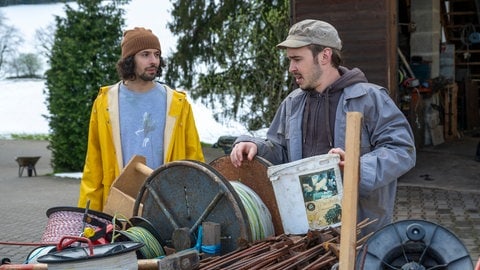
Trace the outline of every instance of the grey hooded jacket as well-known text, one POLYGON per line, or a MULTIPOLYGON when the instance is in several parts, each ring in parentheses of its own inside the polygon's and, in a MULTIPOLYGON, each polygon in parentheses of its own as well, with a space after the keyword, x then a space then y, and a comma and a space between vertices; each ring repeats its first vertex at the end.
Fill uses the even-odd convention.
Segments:
MULTIPOLYGON (((375 231, 392 222, 397 185, 397 179, 414 167, 416 160, 416 152, 413 133, 407 119, 390 97, 386 89, 371 83, 358 81, 344 87, 336 111, 334 129, 334 148, 345 148, 346 112, 359 112, 363 114, 360 148, 361 152, 358 212, 358 222, 367 218, 379 220, 363 230, 362 235, 375 231)), ((248 141, 254 142, 258 148, 258 155, 268 160, 274 164, 281 164, 305 158, 302 154, 302 119, 307 96, 307 92, 301 89, 296 89, 282 102, 268 130, 266 139, 257 138, 248 136, 239 136, 235 142, 248 141)), ((342 78, 351 72, 363 73, 357 69, 350 70, 341 67, 342 78)))

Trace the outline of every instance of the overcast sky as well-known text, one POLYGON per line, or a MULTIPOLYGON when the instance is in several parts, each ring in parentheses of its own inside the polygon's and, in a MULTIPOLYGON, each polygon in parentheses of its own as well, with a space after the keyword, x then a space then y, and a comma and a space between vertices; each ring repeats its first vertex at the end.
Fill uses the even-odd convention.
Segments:
MULTIPOLYGON (((44 80, 28 80, 0 81, 0 136, 13 133, 25 133, 29 134, 42 133, 48 133, 48 123, 42 115, 49 113, 45 104, 45 97, 43 93, 44 85, 44 80)), ((139 26, 149 28, 159 37, 162 48, 162 54, 166 55, 175 48, 176 40, 167 29, 166 24, 170 20, 171 4, 166 0, 133 0, 125 8, 127 29, 139 26)), ((50 24, 54 23, 54 16, 64 16, 64 4, 49 4, 45 5, 24 5, 1 7, 0 10, 6 18, 7 24, 15 26, 19 30, 25 41, 20 53, 36 52, 35 45, 35 31, 40 28, 45 28, 50 24)), ((241 124, 231 119, 224 119, 219 123, 213 117, 214 112, 199 101, 192 101, 194 113, 201 141, 208 143, 214 143, 221 135, 238 135, 247 133, 246 128, 241 124)), ((263 130, 258 133, 263 135, 265 131, 263 130)), ((97 82, 101 84, 106 82, 97 82)))
MULTIPOLYGON (((162 53, 169 54, 175 47, 176 39, 170 32, 167 27, 167 22, 170 21, 170 15, 172 6, 169 0, 132 0, 129 4, 123 7, 126 12, 126 30, 138 26, 151 29, 160 39, 162 49, 162 53)), ((65 4, 59 3, 56 4, 28 5, 17 5, 5 7, 0 7, 0 11, 4 14, 6 20, 6 24, 16 27, 24 38, 25 42, 22 47, 23 53, 36 52, 35 45, 36 45, 35 34, 36 30, 41 28, 45 29, 49 25, 55 23, 54 16, 65 16, 64 10, 65 4)), ((74 7, 76 3, 67 4, 74 7)))

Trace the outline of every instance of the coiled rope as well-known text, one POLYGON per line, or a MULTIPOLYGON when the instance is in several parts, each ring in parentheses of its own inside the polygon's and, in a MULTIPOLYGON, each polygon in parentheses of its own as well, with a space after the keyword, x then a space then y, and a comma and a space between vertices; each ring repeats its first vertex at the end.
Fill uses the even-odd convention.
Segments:
POLYGON ((150 259, 157 258, 165 256, 165 253, 161 245, 157 239, 145 228, 139 226, 135 226, 126 218, 123 215, 117 214, 113 216, 113 223, 118 216, 123 218, 130 226, 130 227, 117 233, 113 229, 113 236, 111 242, 113 243, 116 239, 122 235, 135 242, 139 242, 145 244, 138 250, 146 259, 150 259))
POLYGON ((238 181, 230 181, 231 186, 232 185, 239 196, 244 207, 247 213, 249 224, 251 231, 252 235, 252 240, 261 240, 274 235, 274 228, 271 215, 268 209, 259 196, 250 188, 244 184, 238 181))

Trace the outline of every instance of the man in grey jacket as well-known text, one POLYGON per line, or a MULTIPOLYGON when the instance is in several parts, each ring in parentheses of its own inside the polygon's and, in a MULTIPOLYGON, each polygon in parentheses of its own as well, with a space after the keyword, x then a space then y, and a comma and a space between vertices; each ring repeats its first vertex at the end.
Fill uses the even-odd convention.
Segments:
POLYGON ((268 130, 266 139, 244 136, 238 137, 234 144, 230 157, 234 166, 239 167, 244 159, 252 160, 257 154, 276 165, 327 153, 336 153, 340 155, 340 168, 344 165, 345 145, 346 113, 352 111, 363 113, 360 148, 361 152, 358 212, 358 222, 367 218, 379 220, 364 229, 363 235, 373 232, 392 222, 398 177, 406 173, 416 164, 416 151, 412 130, 406 118, 393 101, 385 88, 368 82, 363 72, 356 68, 350 69, 342 66, 341 52, 342 44, 337 31, 331 24, 317 20, 304 20, 293 25, 286 40, 276 46, 281 49, 285 49, 290 62, 289 71, 294 77, 299 88, 291 92, 281 104, 268 130))

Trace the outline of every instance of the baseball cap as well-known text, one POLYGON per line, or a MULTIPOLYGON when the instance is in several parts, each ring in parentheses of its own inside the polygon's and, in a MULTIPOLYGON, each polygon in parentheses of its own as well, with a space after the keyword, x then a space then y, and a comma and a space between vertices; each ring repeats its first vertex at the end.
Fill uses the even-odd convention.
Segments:
POLYGON ((289 33, 286 39, 282 42, 277 45, 278 48, 298 48, 312 44, 316 44, 341 50, 342 44, 337 31, 332 25, 328 23, 323 21, 310 19, 306 19, 299 22, 295 24, 290 28, 289 33))

